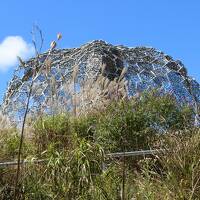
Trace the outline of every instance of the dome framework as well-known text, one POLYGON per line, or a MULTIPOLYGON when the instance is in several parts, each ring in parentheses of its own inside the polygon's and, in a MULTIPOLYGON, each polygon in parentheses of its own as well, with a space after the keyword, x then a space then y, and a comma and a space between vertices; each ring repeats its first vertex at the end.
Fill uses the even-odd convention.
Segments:
POLYGON ((197 114, 198 113, 200 101, 200 86, 197 81, 188 76, 186 68, 181 61, 176 61, 162 52, 150 47, 140 47, 130 48, 123 46, 114 46, 103 41, 94 41, 84 45, 79 48, 65 49, 54 49, 49 55, 49 52, 38 55, 38 57, 31 59, 24 64, 18 67, 15 71, 12 79, 9 84, 3 101, 2 108, 3 113, 7 115, 14 121, 21 121, 23 117, 30 88, 32 89, 29 107, 29 116, 37 116, 42 113, 51 114, 56 112, 71 111, 77 114, 98 106, 104 106, 111 98, 128 98, 137 95, 143 91, 158 88, 163 93, 170 93, 182 104, 188 104, 192 106, 197 114), (33 81, 33 86, 30 85, 33 81))

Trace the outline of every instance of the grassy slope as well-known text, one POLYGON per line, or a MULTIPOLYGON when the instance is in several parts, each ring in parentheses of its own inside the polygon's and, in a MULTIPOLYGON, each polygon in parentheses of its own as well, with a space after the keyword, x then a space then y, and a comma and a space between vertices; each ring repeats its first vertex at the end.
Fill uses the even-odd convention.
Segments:
MULTIPOLYGON (((86 116, 73 117, 66 114, 62 114, 50 117, 44 116, 32 123, 33 127, 32 137, 26 137, 23 148, 23 157, 28 159, 39 158, 48 158, 47 162, 39 165, 31 164, 24 167, 21 176, 21 189, 19 198, 24 199, 113 199, 119 199, 122 192, 122 182, 125 181, 125 199, 198 199, 200 195, 200 133, 199 129, 193 127, 192 110, 187 107, 180 108, 172 97, 168 95, 160 97, 155 91, 147 94, 143 94, 139 99, 134 99, 127 101, 114 102, 106 109, 92 112, 86 116), (110 159, 105 156, 105 153, 121 151, 137 150, 151 148, 163 148, 167 149, 166 153, 162 155, 151 157, 141 157, 127 158, 124 165, 123 159, 110 159), (103 162, 106 168, 102 168, 103 162), (125 169, 125 176, 122 174, 125 169)), ((12 160, 16 158, 17 151, 19 144, 19 137, 16 129, 10 129, 2 125, 0 140, 0 160, 12 160)), ((0 168, 0 177, 1 199, 12 199, 13 191, 13 181, 15 177, 15 168, 0 168)))

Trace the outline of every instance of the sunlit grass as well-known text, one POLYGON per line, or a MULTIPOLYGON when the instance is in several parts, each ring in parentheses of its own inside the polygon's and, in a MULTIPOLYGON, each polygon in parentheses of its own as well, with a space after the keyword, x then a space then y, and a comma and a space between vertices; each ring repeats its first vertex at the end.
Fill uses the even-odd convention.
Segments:
MULTIPOLYGON (((159 96, 154 92, 142 95, 140 99, 134 98, 130 100, 114 101, 104 109, 96 110, 85 115, 74 116, 64 113, 51 116, 41 116, 32 123, 30 123, 32 133, 31 136, 25 137, 22 150, 24 159, 46 159, 45 162, 38 164, 31 163, 23 166, 21 171, 19 199, 81 199, 96 200, 94 199, 106 200, 121 199, 122 191, 127 199, 170 199, 198 199, 200 195, 200 134, 199 129, 193 127, 193 111, 187 106, 179 107, 174 99, 170 95, 159 96), (105 155, 111 152, 122 151, 126 151, 159 148, 166 149, 165 153, 155 156, 114 159, 109 158, 105 155), (125 185, 123 192, 122 181, 125 185)), ((3 126, 0 130, 0 161, 14 161, 17 157, 17 152, 19 144, 19 134, 16 128, 3 126)), ((13 193, 15 174, 16 167, 9 167, 5 168, 0 168, 0 191, 1 199, 12 199, 13 193)))

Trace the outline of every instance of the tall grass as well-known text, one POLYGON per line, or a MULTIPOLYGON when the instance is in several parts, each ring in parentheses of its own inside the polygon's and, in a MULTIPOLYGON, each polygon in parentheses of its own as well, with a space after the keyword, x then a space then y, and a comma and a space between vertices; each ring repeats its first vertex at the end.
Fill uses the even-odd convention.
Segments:
POLYGON ((179 134, 175 133, 172 133, 167 136, 161 141, 163 146, 167 149, 167 152, 153 160, 153 159, 146 160, 142 165, 142 173, 140 174, 138 173, 135 183, 137 190, 137 195, 135 195, 136 199, 191 199, 199 199, 200 195, 200 129, 193 129, 195 130, 184 131, 179 134))
MULTIPOLYGON (((172 97, 168 95, 160 96, 155 91, 130 100, 117 101, 113 100, 108 107, 90 112, 86 115, 72 116, 66 113, 50 116, 41 116, 34 123, 32 137, 25 137, 23 145, 23 157, 30 160, 41 158, 47 161, 39 164, 30 163, 24 166, 19 180, 20 188, 18 192, 18 199, 46 199, 93 200, 97 199, 104 200, 122 199, 122 195, 126 199, 176 199, 197 199, 200 195, 200 166, 199 162, 200 154, 200 144, 199 129, 193 127, 193 112, 189 107, 185 106, 180 108, 172 97), (106 157, 106 153, 121 151, 137 150, 138 149, 165 148, 166 152, 157 156, 120 159, 113 159, 106 157)), ((4 129, 0 136, 1 151, 0 156, 0 160, 11 160, 16 159, 17 148, 19 144, 19 137, 16 129, 4 129)), ((16 168, 0 168, 0 195, 1 199, 13 199, 14 183, 16 168)))
POLYGON ((4 115, 3 114, 0 110, 0 131, 2 131, 6 129, 9 129, 11 127, 11 123, 8 117, 4 115))

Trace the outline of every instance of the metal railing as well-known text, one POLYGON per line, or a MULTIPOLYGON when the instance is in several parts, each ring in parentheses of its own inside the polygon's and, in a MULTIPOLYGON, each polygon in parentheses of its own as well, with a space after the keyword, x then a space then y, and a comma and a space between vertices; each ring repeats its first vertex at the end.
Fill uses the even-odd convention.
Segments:
POLYGON ((160 153, 166 151, 163 149, 157 149, 153 150, 142 150, 138 151, 124 152, 119 152, 107 154, 105 155, 112 157, 124 157, 137 156, 152 155, 160 153))
MULTIPOLYGON (((106 156, 115 158, 120 157, 125 157, 138 156, 153 155, 161 153, 167 150, 163 149, 156 149, 154 150, 142 150, 138 151, 124 152, 119 152, 106 154, 106 156)), ((33 160, 35 159, 31 160, 24 160, 20 162, 20 165, 23 165, 31 163, 38 164, 43 163, 49 160, 47 159, 43 159, 35 160, 37 159, 33 160)), ((14 166, 18 164, 18 162, 16 161, 10 161, 6 162, 0 162, 0 167, 5 167, 14 166)))

